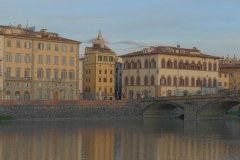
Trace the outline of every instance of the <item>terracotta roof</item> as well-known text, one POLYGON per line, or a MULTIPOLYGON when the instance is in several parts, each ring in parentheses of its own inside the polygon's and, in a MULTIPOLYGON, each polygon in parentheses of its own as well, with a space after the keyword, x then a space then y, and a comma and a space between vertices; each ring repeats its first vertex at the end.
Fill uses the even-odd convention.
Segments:
POLYGON ((220 69, 231 68, 240 68, 240 64, 221 64, 219 65, 220 69))
POLYGON ((119 57, 129 57, 136 56, 157 54, 172 55, 184 56, 197 57, 209 58, 222 59, 222 57, 210 55, 200 53, 200 54, 181 53, 172 52, 168 50, 165 49, 168 48, 175 50, 173 51, 178 50, 179 50, 199 52, 201 50, 194 49, 190 49, 180 48, 164 46, 157 46, 159 47, 155 47, 153 50, 146 53, 143 52, 143 50, 122 55, 119 57))
POLYGON ((66 42, 83 43, 78 41, 77 41, 61 37, 51 37, 53 36, 47 37, 38 37, 29 35, 17 34, 19 35, 10 34, 6 34, 0 33, 0 35, 4 35, 10 37, 23 37, 31 39, 47 40, 61 41, 66 42))

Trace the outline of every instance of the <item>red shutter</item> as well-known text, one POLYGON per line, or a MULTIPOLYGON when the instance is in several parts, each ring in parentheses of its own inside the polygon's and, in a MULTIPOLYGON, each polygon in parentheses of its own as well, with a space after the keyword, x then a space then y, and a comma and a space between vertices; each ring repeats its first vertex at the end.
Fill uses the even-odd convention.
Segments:
POLYGON ((198 86, 198 80, 196 80, 196 86, 198 86))
POLYGON ((128 63, 128 67, 130 70, 131 66, 131 63, 128 63))
POLYGON ((149 63, 150 69, 151 67, 151 60, 149 63))

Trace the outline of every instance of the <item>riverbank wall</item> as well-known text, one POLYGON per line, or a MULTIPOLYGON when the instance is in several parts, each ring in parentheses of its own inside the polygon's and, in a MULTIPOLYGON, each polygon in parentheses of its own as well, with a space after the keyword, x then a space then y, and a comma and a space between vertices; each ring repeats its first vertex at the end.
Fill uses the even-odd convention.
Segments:
POLYGON ((0 101, 0 115, 4 116, 7 115, 11 116, 17 119, 26 118, 81 118, 102 117, 142 117, 142 111, 140 107, 141 101, 137 100, 106 100, 102 101, 96 100, 74 101, 67 101, 61 100, 63 101, 0 101))

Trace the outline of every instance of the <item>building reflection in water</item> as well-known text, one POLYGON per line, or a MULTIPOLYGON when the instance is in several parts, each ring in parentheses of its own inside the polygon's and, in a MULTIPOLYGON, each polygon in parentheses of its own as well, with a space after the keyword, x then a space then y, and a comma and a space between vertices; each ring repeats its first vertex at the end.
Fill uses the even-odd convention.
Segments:
MULTIPOLYGON (((17 122, 9 125, 0 125, 0 159, 3 160, 145 160, 149 159, 153 160, 170 159, 183 159, 187 160, 194 159, 229 159, 231 158, 240 159, 240 138, 230 141, 227 139, 233 135, 226 132, 219 134, 212 134, 218 131, 211 131, 211 133, 201 134, 191 134, 200 128, 196 127, 194 131, 188 132, 183 128, 177 132, 170 127, 166 130, 164 124, 159 123, 163 128, 156 128, 155 124, 149 122, 145 123, 139 122, 132 124, 129 122, 128 124, 122 123, 110 123, 102 126, 94 125, 79 125, 78 122, 70 121, 68 123, 59 121, 52 123, 43 123, 39 122, 35 124, 34 122, 25 124, 17 122)), ((221 125, 217 127, 223 127, 227 125, 221 125)), ((193 125, 196 126, 200 126, 203 124, 193 125)), ((175 124, 165 124, 170 126, 175 124)), ((193 128, 190 124, 189 127, 193 128)))

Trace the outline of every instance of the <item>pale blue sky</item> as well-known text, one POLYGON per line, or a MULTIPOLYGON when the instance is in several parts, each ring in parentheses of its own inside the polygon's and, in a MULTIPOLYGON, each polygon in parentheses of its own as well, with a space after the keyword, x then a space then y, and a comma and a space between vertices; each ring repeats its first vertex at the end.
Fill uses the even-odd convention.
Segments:
POLYGON ((144 0, 54 0, 9 0, 1 3, 0 10, 0 25, 18 24, 27 25, 27 18, 30 26, 35 26, 37 31, 45 27, 50 32, 57 32, 61 36, 83 42, 81 46, 81 54, 84 55, 84 48, 91 45, 90 40, 96 38, 99 30, 101 30, 106 39, 108 46, 118 54, 124 54, 139 50, 145 47, 161 45, 175 46, 180 43, 181 47, 189 48, 196 47, 204 53, 213 55, 226 56, 228 53, 231 57, 235 54, 240 59, 240 0, 144 0))

